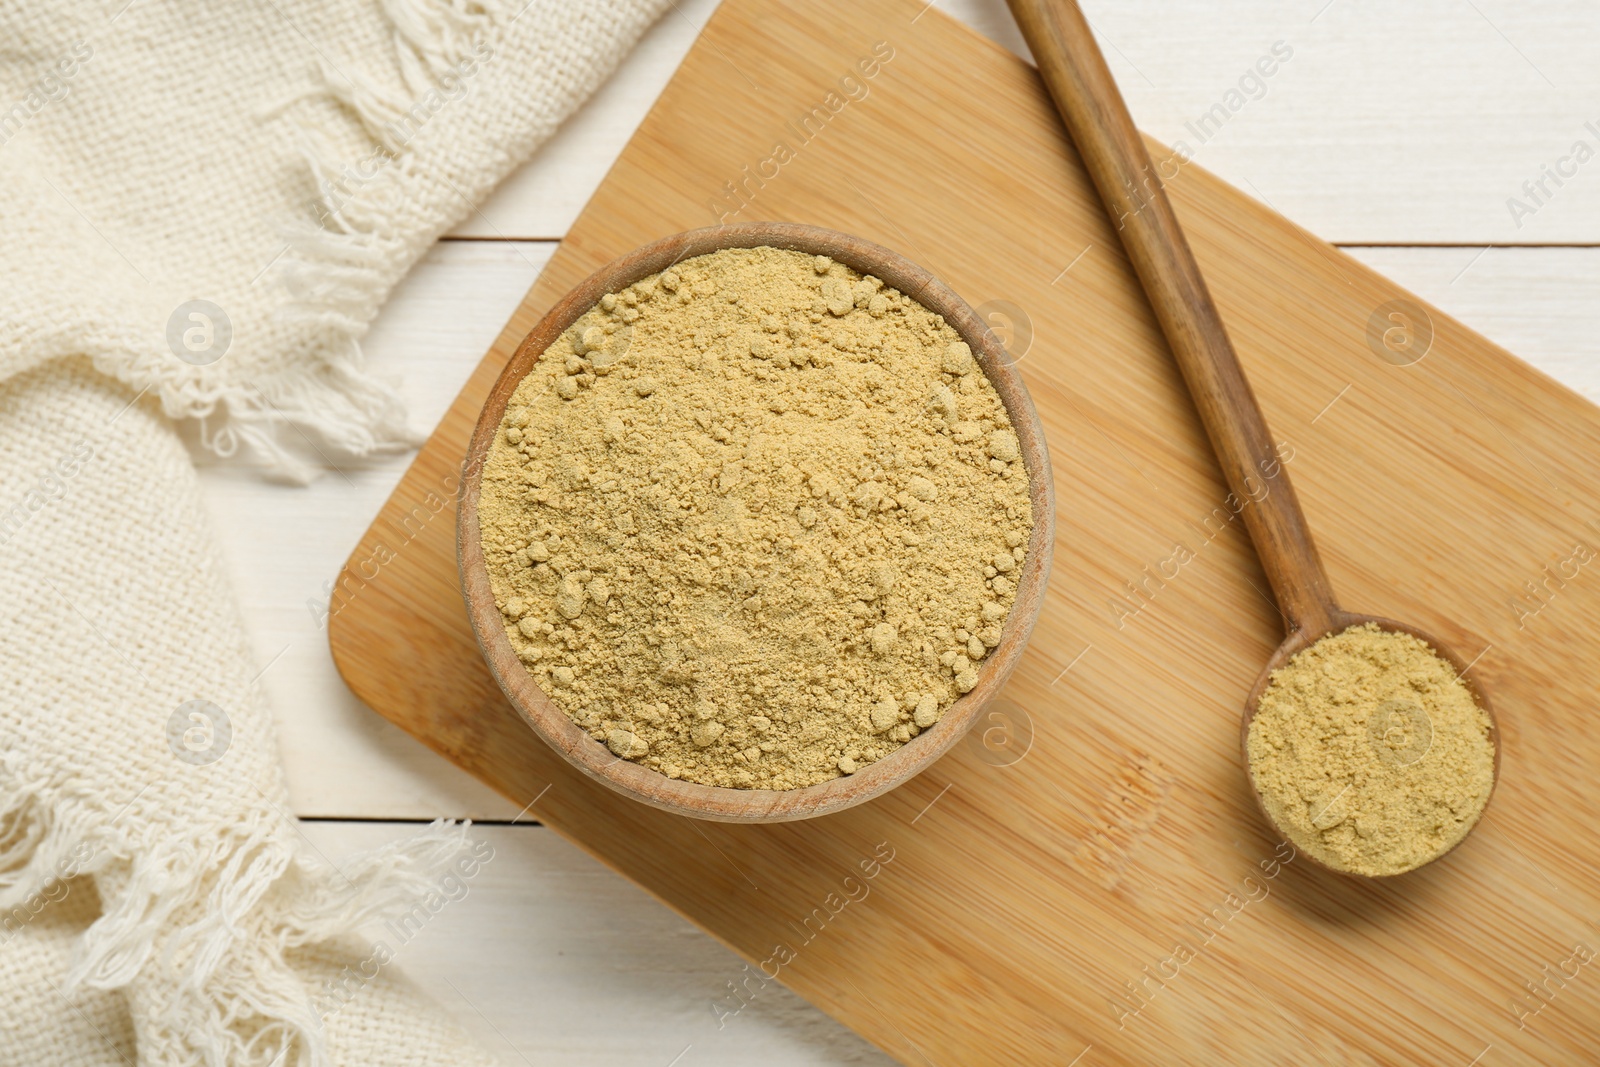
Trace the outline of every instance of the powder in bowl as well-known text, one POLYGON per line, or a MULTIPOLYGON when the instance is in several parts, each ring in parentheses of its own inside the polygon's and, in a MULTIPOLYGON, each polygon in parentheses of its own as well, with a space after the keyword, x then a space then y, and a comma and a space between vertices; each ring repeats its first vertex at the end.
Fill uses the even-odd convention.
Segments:
POLYGON ((1411 870, 1449 850, 1472 829, 1486 805, 1494 780, 1494 751, 1489 718, 1451 664, 1419 638, 1366 623, 1320 639, 1272 674, 1248 733, 1247 752, 1253 777, 1269 814, 1295 844, 1331 868, 1362 875, 1391 875, 1411 870))
POLYGON ((1000 640, 1033 524, 1027 471, 1009 415, 970 350, 943 318, 892 288, 823 257, 764 247, 722 250, 686 260, 605 297, 551 344, 516 389, 485 460, 478 503, 483 557, 512 649, 552 701, 617 756, 702 785, 794 789, 856 772, 936 724, 950 704, 976 685, 978 667, 1000 640))

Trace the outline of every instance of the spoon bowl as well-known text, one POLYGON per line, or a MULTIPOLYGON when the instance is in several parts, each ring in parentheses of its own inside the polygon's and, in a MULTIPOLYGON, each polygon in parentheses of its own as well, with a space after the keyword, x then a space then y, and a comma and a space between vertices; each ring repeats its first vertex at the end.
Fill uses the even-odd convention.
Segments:
POLYGON ((1468 831, 1450 847, 1406 871, 1379 875, 1360 874, 1329 865, 1302 848, 1298 853, 1314 866, 1348 876, 1387 878, 1408 874, 1440 859, 1464 842, 1481 818, 1493 796, 1500 775, 1501 745, 1496 717, 1486 694, 1469 673, 1472 664, 1464 661, 1447 645, 1434 636, 1412 625, 1383 617, 1336 610, 1328 612, 1326 626, 1295 630, 1279 645, 1256 681, 1246 700, 1240 731, 1241 756, 1257 808, 1278 836, 1295 843, 1288 830, 1279 823, 1266 803, 1249 754, 1249 735, 1262 698, 1275 672, 1285 667, 1293 657, 1323 638, 1357 626, 1371 623, 1386 631, 1408 634, 1425 642, 1435 654, 1450 665, 1489 720, 1489 738, 1493 751, 1493 768, 1489 793, 1468 831))

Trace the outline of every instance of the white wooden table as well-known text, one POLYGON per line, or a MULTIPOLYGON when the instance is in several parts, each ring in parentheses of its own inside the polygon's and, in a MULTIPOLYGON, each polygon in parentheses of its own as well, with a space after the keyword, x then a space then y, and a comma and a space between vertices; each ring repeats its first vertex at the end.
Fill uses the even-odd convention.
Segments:
MULTIPOLYGON (((1409 0, 1404 5, 1371 0, 1083 0, 1138 122, 1151 134, 1195 148, 1196 160, 1581 392, 1600 401, 1600 25, 1592 0, 1409 0), (1275 46, 1291 55, 1260 85, 1240 77, 1275 46)), ((278 487, 222 466, 207 466, 204 483, 276 713, 295 808, 317 846, 333 857, 414 832, 414 823, 443 816, 476 818, 497 855, 462 899, 403 947, 399 962, 509 1064, 887 1064, 887 1058, 791 994, 772 988, 720 1032, 708 1005, 743 966, 733 954, 545 828, 518 823, 510 805, 360 705, 338 680, 314 609, 344 558, 409 462, 403 456, 328 476, 307 490, 278 487)), ((402 380, 417 427, 432 427, 541 268, 715 7, 713 0, 679 0, 603 90, 460 230, 433 250, 389 302, 365 346, 373 368, 402 380)), ((948 0, 937 5, 1018 53, 1027 54, 1001 0, 948 0)))

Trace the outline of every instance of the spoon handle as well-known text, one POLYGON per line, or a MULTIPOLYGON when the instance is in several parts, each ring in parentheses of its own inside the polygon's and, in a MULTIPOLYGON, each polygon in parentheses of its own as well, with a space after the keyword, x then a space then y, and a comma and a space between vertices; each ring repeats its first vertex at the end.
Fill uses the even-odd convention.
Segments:
POLYGON ((1242 515, 1290 631, 1331 629, 1339 609, 1280 456, 1157 173, 1076 0, 1009 0, 1010 7, 1066 126, 1117 228, 1191 393, 1230 488, 1243 505, 1242 515))

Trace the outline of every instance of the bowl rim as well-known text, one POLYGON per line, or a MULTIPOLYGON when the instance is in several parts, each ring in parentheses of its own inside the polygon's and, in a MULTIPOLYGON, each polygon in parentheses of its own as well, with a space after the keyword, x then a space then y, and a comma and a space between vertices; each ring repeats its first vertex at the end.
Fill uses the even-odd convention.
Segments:
POLYGON ((761 222, 716 226, 669 235, 611 260, 558 300, 522 340, 498 376, 483 405, 470 440, 458 492, 457 551, 462 594, 480 652, 507 699, 545 742, 583 773, 613 789, 659 809, 703 819, 730 822, 777 822, 808 818, 842 810, 878 796, 929 768, 966 734, 985 704, 997 695, 1017 663, 1041 611, 1053 553, 1055 520, 1053 478, 1042 426, 1020 374, 991 329, 959 295, 925 269, 896 252, 855 236, 805 224, 761 222), (688 782, 615 756, 604 743, 593 739, 543 692, 512 649, 492 590, 480 540, 478 505, 484 463, 513 392, 551 344, 606 293, 615 292, 688 258, 723 249, 765 246, 830 257, 863 274, 871 274, 940 315, 965 340, 1003 402, 1021 445, 1034 520, 1014 602, 1002 626, 1001 641, 979 665, 977 686, 953 702, 938 722, 885 757, 849 775, 789 790, 741 789, 688 782))

